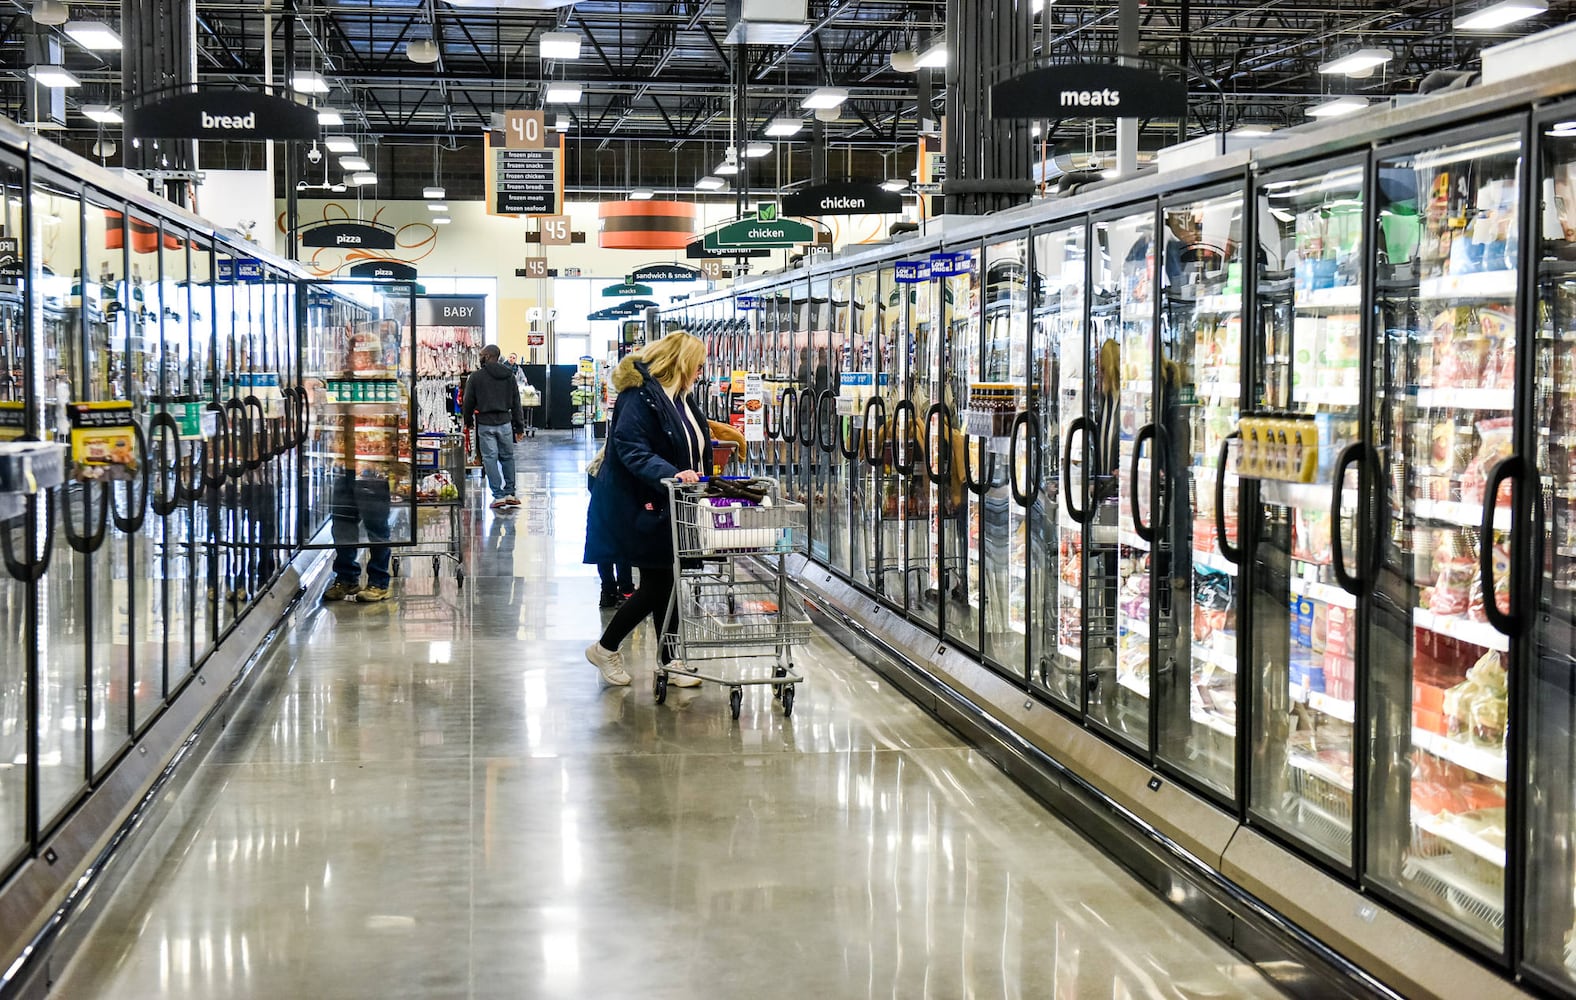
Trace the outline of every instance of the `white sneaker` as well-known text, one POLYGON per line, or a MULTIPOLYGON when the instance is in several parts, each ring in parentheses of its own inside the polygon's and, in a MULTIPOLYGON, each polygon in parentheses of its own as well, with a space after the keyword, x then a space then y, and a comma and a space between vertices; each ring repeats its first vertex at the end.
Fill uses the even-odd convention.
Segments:
POLYGON ((623 669, 621 652, 607 650, 598 641, 592 643, 585 651, 586 659, 598 669, 604 682, 611 686, 628 686, 631 682, 631 676, 623 669))
POLYGON ((680 688, 692 688, 702 685, 701 679, 693 674, 693 668, 688 667, 682 660, 672 660, 666 667, 668 674, 668 682, 671 687, 680 688))

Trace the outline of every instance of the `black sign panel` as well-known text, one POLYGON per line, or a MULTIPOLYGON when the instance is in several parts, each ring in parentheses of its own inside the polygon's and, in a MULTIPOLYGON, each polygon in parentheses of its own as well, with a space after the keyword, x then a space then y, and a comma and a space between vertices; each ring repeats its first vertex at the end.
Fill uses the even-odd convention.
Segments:
POLYGON ((636 269, 627 277, 631 283, 684 282, 703 280, 704 275, 699 269, 683 264, 674 263, 670 264, 651 264, 636 269))
POLYGON ((550 148, 517 149, 499 148, 492 151, 495 160, 494 183, 494 212, 500 214, 523 215, 553 215, 559 213, 558 188, 558 150, 550 148))
POLYGON ((644 307, 638 306, 632 303, 624 303, 588 313, 586 317, 588 321, 609 321, 629 318, 639 315, 644 311, 644 307))
POLYGON ((1137 67, 1103 63, 1089 63, 1042 67, 993 85, 990 94, 991 119, 1138 118, 1187 115, 1188 107, 1186 84, 1137 67))
POLYGON ((417 268, 408 264, 392 261, 366 261, 351 266, 349 273, 352 277, 414 281, 418 276, 417 268))
POLYGON ((395 250, 395 240, 393 232, 362 224, 348 223, 338 223, 312 227, 302 232, 302 244, 307 247, 329 247, 386 250, 395 250))
POLYGON ((320 127, 315 108, 254 91, 214 89, 177 94, 158 100, 126 108, 124 114, 124 130, 127 137, 152 138, 223 139, 248 141, 267 140, 314 140, 320 138, 320 127))
POLYGON ((0 237, 0 284, 13 287, 19 284, 24 274, 24 263, 21 250, 20 237, 0 237))
POLYGON ((700 238, 686 245, 686 259, 707 259, 724 258, 729 259, 739 257, 749 258, 754 257, 768 257, 772 251, 762 248, 753 249, 742 247, 713 250, 707 249, 700 238))
POLYGON ((423 296, 416 300, 416 322, 418 326, 441 326, 480 327, 485 325, 485 296, 452 295, 423 296))
POLYGON ((846 182, 821 184, 802 189, 784 197, 781 203, 782 215, 805 217, 900 213, 903 207, 901 195, 881 188, 878 184, 862 182, 846 182))

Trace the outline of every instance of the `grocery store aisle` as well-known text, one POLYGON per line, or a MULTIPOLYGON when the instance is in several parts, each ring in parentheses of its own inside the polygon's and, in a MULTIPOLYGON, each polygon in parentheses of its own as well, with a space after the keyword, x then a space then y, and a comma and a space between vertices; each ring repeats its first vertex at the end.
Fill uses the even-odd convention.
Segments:
POLYGON ((542 437, 519 446, 523 509, 502 515, 483 510, 472 491, 466 587, 428 576, 400 579, 388 604, 303 605, 266 667, 282 679, 242 736, 208 760, 167 821, 182 825, 167 856, 137 861, 150 890, 124 889, 55 990, 70 998, 348 997, 1256 997, 1277 995, 1257 972, 1181 918, 949 732, 823 636, 800 660, 810 676, 788 721, 764 689, 748 692, 740 722, 730 720, 723 689, 674 690, 656 707, 646 667, 656 652, 648 630, 630 656, 634 687, 604 690, 580 651, 599 629, 595 568, 580 565, 589 443, 542 437))

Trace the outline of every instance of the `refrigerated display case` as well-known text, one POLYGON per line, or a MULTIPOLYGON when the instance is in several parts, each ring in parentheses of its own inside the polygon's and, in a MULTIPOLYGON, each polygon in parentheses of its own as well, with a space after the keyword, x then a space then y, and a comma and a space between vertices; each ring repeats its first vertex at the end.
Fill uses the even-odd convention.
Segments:
POLYGON ((1250 811, 1287 837, 1343 869, 1354 866, 1354 731, 1356 688, 1357 598, 1336 579, 1331 542, 1338 518, 1350 523, 1356 478, 1332 496, 1337 455, 1358 441, 1360 388, 1361 309, 1367 247, 1362 234, 1367 181, 1360 161, 1268 175, 1254 193, 1258 227, 1257 324, 1251 350, 1253 405, 1234 448, 1240 483, 1261 506, 1244 505, 1247 531, 1230 531, 1231 507, 1221 508, 1215 534, 1223 555, 1231 545, 1247 546, 1251 633, 1246 661, 1255 670, 1250 811), (1267 431, 1280 419, 1313 422, 1319 435, 1314 476, 1307 483, 1268 466, 1261 456, 1269 451, 1267 431))
POLYGON ((878 272, 862 269, 850 276, 849 349, 844 371, 873 372, 875 383, 863 404, 845 403, 852 417, 857 418, 859 429, 849 461, 850 500, 847 573, 850 581, 872 592, 878 587, 874 567, 880 564, 876 551, 881 530, 883 476, 891 464, 883 458, 889 441, 889 415, 896 401, 890 359, 880 327, 881 312, 878 299, 878 272))
POLYGON ((1089 718, 1135 751, 1150 751, 1151 680, 1152 548, 1155 536, 1153 481, 1150 472, 1156 428, 1153 402, 1155 371, 1155 221, 1152 207, 1096 219, 1092 225, 1092 269, 1086 383, 1093 387, 1089 523, 1084 608, 1085 652, 1089 689, 1086 708, 1089 718))
POLYGON ((1231 544, 1218 544, 1234 527, 1238 492, 1225 445, 1237 426, 1242 394, 1242 324, 1244 304, 1241 245, 1244 238, 1244 191, 1237 185, 1163 203, 1159 392, 1154 449, 1161 476, 1153 558, 1155 661, 1163 667, 1156 688, 1158 758, 1221 797, 1236 799, 1238 692, 1238 559, 1231 544))
POLYGON ((849 568, 848 549, 852 497, 851 480, 861 466, 856 460, 860 443, 860 391, 843 376, 857 374, 859 370, 852 355, 853 341, 851 329, 851 276, 841 274, 818 286, 828 300, 815 306, 826 318, 822 323, 829 367, 827 388, 832 395, 826 409, 827 431, 832 448, 823 454, 826 538, 825 543, 825 564, 846 577, 849 568))
POLYGON ((1366 645, 1368 710, 1366 875, 1370 881, 1401 897, 1427 918, 1497 953, 1503 945, 1506 907, 1507 732, 1522 724, 1511 712, 1512 623, 1510 617, 1512 498, 1503 460, 1526 453, 1514 420, 1518 358, 1520 192, 1525 188, 1522 128, 1511 124, 1379 153, 1377 160, 1375 267, 1376 323, 1371 346, 1372 412, 1364 427, 1376 474, 1365 484, 1374 502, 1359 502, 1358 537, 1377 540, 1379 551, 1369 563, 1361 546, 1343 565, 1341 540, 1333 546, 1337 572, 1367 600, 1366 645))
POLYGON ((992 459, 991 451, 966 433, 966 409, 971 386, 981 381, 981 257, 978 247, 947 253, 945 270, 938 273, 932 265, 938 303, 940 364, 937 401, 944 407, 939 416, 944 427, 937 446, 946 450, 948 458, 936 464, 949 466, 933 523, 934 547, 939 553, 940 627, 943 636, 969 650, 980 649, 981 508, 975 489, 996 478, 1000 463, 992 459))

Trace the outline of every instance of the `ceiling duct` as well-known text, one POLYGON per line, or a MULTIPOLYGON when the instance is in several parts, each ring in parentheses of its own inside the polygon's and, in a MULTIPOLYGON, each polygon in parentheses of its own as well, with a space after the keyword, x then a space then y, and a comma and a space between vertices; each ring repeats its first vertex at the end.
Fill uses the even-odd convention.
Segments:
POLYGON ((807 17, 807 0, 726 0, 726 21, 727 33, 724 41, 729 44, 790 45, 799 40, 809 29, 807 17))

